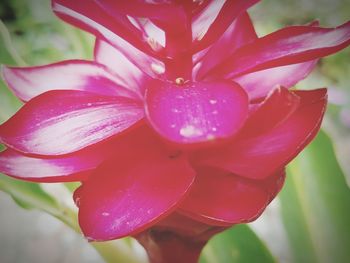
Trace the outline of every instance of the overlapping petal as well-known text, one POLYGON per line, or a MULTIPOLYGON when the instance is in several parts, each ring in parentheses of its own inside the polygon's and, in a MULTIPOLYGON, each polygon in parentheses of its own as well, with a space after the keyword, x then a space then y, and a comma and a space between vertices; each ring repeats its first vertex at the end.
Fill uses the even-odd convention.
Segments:
POLYGON ((205 55, 199 60, 200 66, 195 78, 200 79, 210 70, 236 51, 239 48, 257 39, 257 36, 252 23, 248 14, 245 12, 237 17, 234 21, 220 37, 220 38, 211 45, 206 52, 199 52, 205 55))
POLYGON ((97 0, 100 6, 108 13, 112 15, 120 13, 131 16, 136 17, 148 18, 153 20, 157 22, 163 29, 174 31, 180 30, 181 33, 187 29, 186 24, 187 17, 185 11, 181 6, 174 3, 162 2, 155 2, 132 0, 127 1, 101 0, 97 0))
POLYGON ((126 154, 122 157, 111 160, 101 165, 83 186, 79 193, 79 222, 85 236, 93 240, 108 240, 138 233, 155 223, 175 209, 177 204, 181 201, 190 188, 194 179, 195 174, 185 157, 170 158, 162 149, 164 149, 159 139, 154 137, 151 130, 150 133, 144 132, 131 143, 132 153, 126 154))
POLYGON ((298 108, 300 104, 300 97, 294 93, 289 91, 285 88, 280 86, 276 86, 274 90, 268 95, 262 103, 257 105, 257 107, 253 113, 251 113, 248 119, 245 124, 243 132, 245 137, 249 136, 258 135, 268 131, 272 129, 276 126, 288 119, 298 108))
POLYGON ((216 41, 226 30, 229 26, 240 14, 244 12, 250 7, 260 0, 239 0, 235 1, 227 0, 221 0, 217 1, 212 0, 200 13, 193 17, 192 22, 192 34, 194 42, 192 49, 194 54, 200 50, 204 49, 216 41))
POLYGON ((93 34, 98 37, 102 38, 109 42, 113 45, 118 46, 120 42, 129 42, 132 46, 149 53, 154 53, 150 46, 144 41, 142 32, 133 25, 126 16, 116 12, 112 17, 102 9, 96 1, 92 0, 78 0, 74 1, 66 0, 52 0, 52 8, 56 15, 67 22, 84 30, 93 34))
POLYGON ((30 157, 9 149, 8 149, 0 153, 0 172, 13 177, 29 181, 40 182, 59 182, 80 181, 85 180, 88 176, 103 160, 103 156, 90 151, 87 152, 77 153, 71 156, 64 156, 52 158, 44 158, 30 157))
POLYGON ((267 204, 269 196, 265 190, 256 183, 252 181, 234 175, 226 171, 213 168, 204 167, 198 170, 198 174, 189 195, 181 204, 179 208, 181 212, 195 219, 208 224, 215 225, 229 226, 233 224, 248 222, 257 217, 263 211, 267 204))
MULTIPOLYGON (((95 61, 104 65, 119 78, 122 83, 137 94, 141 94, 146 82, 151 78, 136 65, 132 62, 119 50, 115 48, 103 40, 97 39, 96 41, 94 53, 95 61)), ((146 72, 152 70, 152 74, 158 74, 159 76, 163 73, 164 69, 164 65, 155 61, 148 61, 146 56, 145 65, 148 63, 146 72)), ((140 62, 144 57, 139 55, 138 60, 138 64, 140 67, 140 62)))
POLYGON ((271 68, 239 76, 233 79, 233 80, 241 85, 245 89, 249 96, 250 100, 252 100, 265 97, 271 90, 271 89, 277 85, 280 85, 286 88, 292 87, 300 81, 307 77, 316 66, 318 60, 312 60, 312 61, 289 65, 278 67, 271 68))
MULTIPOLYGON (((326 90, 324 89, 309 91, 295 91, 294 93, 300 97, 299 106, 291 116, 283 122, 273 128, 261 133, 257 135, 251 135, 250 127, 243 128, 237 139, 232 143, 216 150, 212 149, 206 153, 202 152, 197 156, 197 160, 200 164, 213 166, 228 170, 234 173, 245 177, 259 179, 267 177, 283 167, 297 155, 314 137, 319 129, 326 105, 326 90)), ((278 115, 279 105, 277 102, 276 107, 269 107, 269 111, 266 116, 271 116, 278 115)), ((256 120, 255 127, 264 126, 265 118, 256 120)), ((258 114, 259 108, 255 114, 258 114)), ((265 110, 262 106, 261 110, 265 110)))
POLYGON ((106 139, 112 136, 120 133, 129 128, 142 119, 144 114, 143 109, 139 102, 128 98, 97 95, 95 94, 82 91, 58 90, 60 91, 50 91, 36 97, 30 101, 11 118, 0 127, 0 140, 10 147, 26 153, 46 155, 56 155, 69 153, 78 150, 106 139))
POLYGON ((350 44, 350 22, 335 28, 321 28, 313 26, 293 26, 282 29, 259 39, 250 44, 243 47, 236 52, 224 62, 207 74, 207 78, 222 77, 229 78, 233 78, 240 75, 269 68, 304 62, 316 59, 337 52, 350 44))
POLYGON ((24 101, 27 101, 38 95, 51 90, 80 90, 104 95, 119 96, 124 96, 133 98, 137 98, 137 94, 130 90, 127 82, 122 82, 121 78, 110 73, 104 66, 94 62, 79 60, 70 60, 43 66, 31 67, 2 67, 2 74, 4 79, 17 96, 24 101))
POLYGON ((146 114, 151 125, 160 135, 173 142, 180 143, 192 143, 211 142, 216 139, 223 139, 231 137, 236 134, 243 125, 248 113, 248 103, 247 96, 240 86, 231 82, 214 82, 202 83, 198 82, 186 84, 180 86, 158 81, 149 86, 146 92, 146 114))

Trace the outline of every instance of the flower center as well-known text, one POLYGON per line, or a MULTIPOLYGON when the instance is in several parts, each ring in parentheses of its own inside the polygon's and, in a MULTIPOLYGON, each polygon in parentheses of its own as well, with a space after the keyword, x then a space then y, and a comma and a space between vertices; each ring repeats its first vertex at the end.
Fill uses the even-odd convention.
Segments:
POLYGON ((185 79, 181 77, 177 77, 179 78, 176 78, 175 82, 177 85, 181 85, 185 84, 185 79))

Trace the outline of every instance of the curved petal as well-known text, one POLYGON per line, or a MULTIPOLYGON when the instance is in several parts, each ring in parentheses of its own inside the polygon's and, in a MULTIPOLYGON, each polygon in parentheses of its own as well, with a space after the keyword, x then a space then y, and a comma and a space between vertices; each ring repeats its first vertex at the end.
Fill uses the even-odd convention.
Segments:
POLYGON ((101 165, 91 177, 84 184, 80 193, 79 222, 85 236, 92 240, 108 240, 136 234, 163 218, 175 209, 177 204, 181 201, 191 186, 194 179, 195 173, 189 165, 185 156, 170 158, 164 150, 162 142, 152 136, 145 134, 129 146, 134 150, 120 158, 110 160, 101 165))
POLYGON ((313 60, 308 62, 307 62, 272 68, 259 71, 247 74, 234 78, 233 80, 241 85, 246 91, 251 101, 265 96, 271 91, 271 89, 277 85, 280 85, 286 88, 292 87, 300 81, 307 77, 316 66, 318 60, 313 60))
POLYGON ((146 114, 150 123, 155 130, 166 139, 176 143, 192 143, 211 142, 216 139, 222 139, 231 137, 237 133, 244 123, 248 112, 248 103, 247 96, 240 86, 232 82, 220 82, 202 83, 198 82, 187 84, 180 86, 158 81, 153 83, 146 91, 146 114))
POLYGON ((186 28, 186 20, 187 18, 184 9, 180 6, 173 3, 161 2, 156 3, 147 1, 131 0, 126 1, 104 0, 97 0, 97 1, 103 9, 113 15, 119 13, 136 17, 149 18, 158 22, 165 29, 170 30, 174 32, 180 30, 182 33, 186 28))
POLYGON ((81 90, 96 93, 101 95, 124 96, 134 98, 138 97, 135 93, 124 87, 128 87, 127 83, 120 82, 120 79, 107 71, 103 66, 93 62, 80 60, 73 60, 69 61, 65 61, 43 66, 29 67, 2 67, 2 74, 4 79, 17 96, 24 101, 27 101, 47 91, 54 90, 81 90))
POLYGON ((126 41, 130 43, 129 45, 134 46, 138 49, 150 54, 154 54, 154 50, 144 41, 142 32, 135 27, 128 19, 125 15, 117 13, 111 16, 100 7, 98 3, 93 0, 77 0, 73 1, 69 0, 52 0, 52 8, 56 15, 67 22, 95 35, 96 36, 104 39, 113 45, 118 46, 120 41, 126 41))
POLYGON ((207 77, 211 78, 215 76, 223 76, 226 78, 233 78, 240 75, 269 68, 309 61, 332 54, 346 47, 350 44, 350 22, 335 28, 321 28, 314 26, 293 26, 282 29, 259 39, 254 42, 243 47, 236 52, 223 63, 210 72, 207 77))
POLYGON ((101 141, 126 130, 143 118, 144 113, 142 108, 138 102, 124 97, 110 97, 98 95, 82 91, 69 91, 61 90, 59 91, 50 91, 36 97, 30 101, 23 107, 11 118, 0 127, 0 141, 12 148, 22 152, 34 154, 47 155, 55 155, 64 154, 79 150, 83 148, 101 141))
POLYGON ((209 50, 205 53, 204 57, 200 61, 201 65, 197 73, 196 79, 199 79, 214 67, 223 61, 229 56, 234 53, 237 49, 257 39, 257 36, 255 31, 251 20, 248 14, 245 12, 237 17, 231 25, 227 29, 223 34, 214 44, 210 46, 209 50))
POLYGON ((239 0, 235 1, 227 0, 212 0, 202 11, 193 17, 192 22, 192 33, 194 44, 192 48, 193 54, 207 47, 213 43, 225 32, 228 27, 240 14, 244 12, 250 7, 260 0, 239 0))
MULTIPOLYGON (((143 93, 144 83, 151 79, 147 74, 146 74, 136 65, 132 62, 121 52, 103 40, 97 39, 95 45, 94 53, 95 61, 104 65, 112 72, 116 75, 123 85, 127 86, 136 93, 142 95, 143 93)), ((159 74, 159 76, 164 72, 162 64, 154 62, 151 62, 151 65, 147 66, 151 69, 153 64, 153 74, 159 74)), ((143 57, 138 56, 139 62, 143 57)))
MULTIPOLYGON (((224 169, 245 177, 257 179, 265 178, 272 174, 283 167, 297 155, 315 136, 319 129, 326 105, 326 89, 321 89, 310 91, 294 91, 300 98, 300 103, 298 108, 289 118, 272 129, 255 136, 251 136, 250 132, 243 128, 240 134, 234 142, 227 146, 211 150, 196 157, 198 163, 202 165, 207 165, 224 169)), ((271 107, 268 115, 274 115, 274 112, 280 110, 276 107, 271 107)), ((255 127, 263 126, 264 117, 261 121, 257 120, 255 127)))
POLYGON ((180 204, 179 211, 193 218, 205 223, 213 225, 229 226, 235 224, 252 221, 264 210, 269 200, 269 196, 259 184, 234 175, 226 171, 219 170, 214 168, 203 167, 199 171, 188 197, 180 204))
POLYGON ((277 86, 274 90, 270 92, 266 99, 260 104, 251 112, 249 117, 245 123, 243 132, 245 137, 252 136, 257 136, 272 129, 281 123, 286 120, 296 111, 299 106, 300 102, 300 97, 294 93, 289 91, 285 88, 277 86))
POLYGON ((10 176, 28 181, 41 182, 66 182, 81 181, 87 178, 91 172, 101 161, 101 157, 91 152, 85 153, 80 153, 70 156, 65 156, 54 158, 39 158, 26 156, 10 149, 8 149, 0 153, 0 172, 10 176))
POLYGON ((125 68, 130 75, 132 70, 132 77, 141 76, 140 70, 145 78, 145 73, 151 77, 156 78, 161 78, 165 70, 165 64, 161 61, 152 57, 141 51, 137 49, 122 39, 112 45, 108 44, 109 43, 98 39, 96 42, 94 51, 95 55, 95 59, 101 63, 114 68, 109 68, 120 77, 118 78, 127 80, 125 76, 121 75, 124 73, 123 68, 125 68), (106 55, 112 55, 107 59, 106 55), (115 64, 118 63, 118 66, 115 64), (121 72, 119 71, 121 68, 121 72))
POLYGON ((264 188, 267 193, 269 197, 269 203, 274 199, 281 190, 285 182, 286 174, 285 170, 283 167, 282 171, 277 172, 273 175, 262 181, 261 182, 261 186, 264 187, 264 188))

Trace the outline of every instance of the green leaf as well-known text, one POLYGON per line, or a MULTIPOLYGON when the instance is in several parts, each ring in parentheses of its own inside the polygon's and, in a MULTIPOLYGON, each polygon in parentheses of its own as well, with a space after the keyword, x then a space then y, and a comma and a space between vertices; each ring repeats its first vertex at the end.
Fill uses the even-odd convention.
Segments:
POLYGON ((39 184, 21 181, 16 179, 14 179, 0 173, 0 190, 1 190, 9 194, 15 199, 17 203, 21 204, 22 207, 27 208, 37 208, 45 211, 52 212, 53 209, 58 208, 58 206, 55 200, 41 188, 39 184))
POLYGON ((320 132, 318 136, 310 146, 303 151, 289 167, 286 184, 280 196, 282 204, 282 214, 294 257, 293 262, 350 262, 350 191, 346 184, 344 176, 335 157, 331 141, 324 132, 320 132))
POLYGON ((211 239, 204 249, 200 259, 200 263, 250 263, 254 262, 265 263, 269 263, 276 262, 270 252, 265 245, 247 225, 239 225, 227 230, 211 239))

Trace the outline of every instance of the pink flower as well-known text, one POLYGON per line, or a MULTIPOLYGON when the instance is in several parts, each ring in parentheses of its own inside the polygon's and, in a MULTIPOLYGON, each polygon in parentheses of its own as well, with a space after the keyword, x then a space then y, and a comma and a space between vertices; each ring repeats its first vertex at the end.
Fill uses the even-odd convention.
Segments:
POLYGON ((232 225, 255 220, 283 186, 284 168, 314 137, 319 129, 326 105, 326 90, 298 91, 288 89, 307 76, 315 66, 319 58, 339 51, 350 44, 350 22, 336 28, 320 28, 317 23, 304 26, 290 26, 260 38, 256 34, 246 10, 258 1, 98 1, 53 0, 53 10, 62 19, 97 36, 94 61, 76 60, 66 61, 44 66, 25 68, 3 67, 3 77, 16 95, 27 103, 13 117, 0 126, 0 139, 8 148, 0 154, 0 171, 10 176, 35 182, 55 182, 82 181, 82 186, 74 193, 79 210, 79 222, 85 236, 93 240, 107 240, 135 234, 147 248, 146 229, 152 228, 153 238, 161 231, 170 229, 179 236, 191 236, 205 243, 212 234, 232 225))

